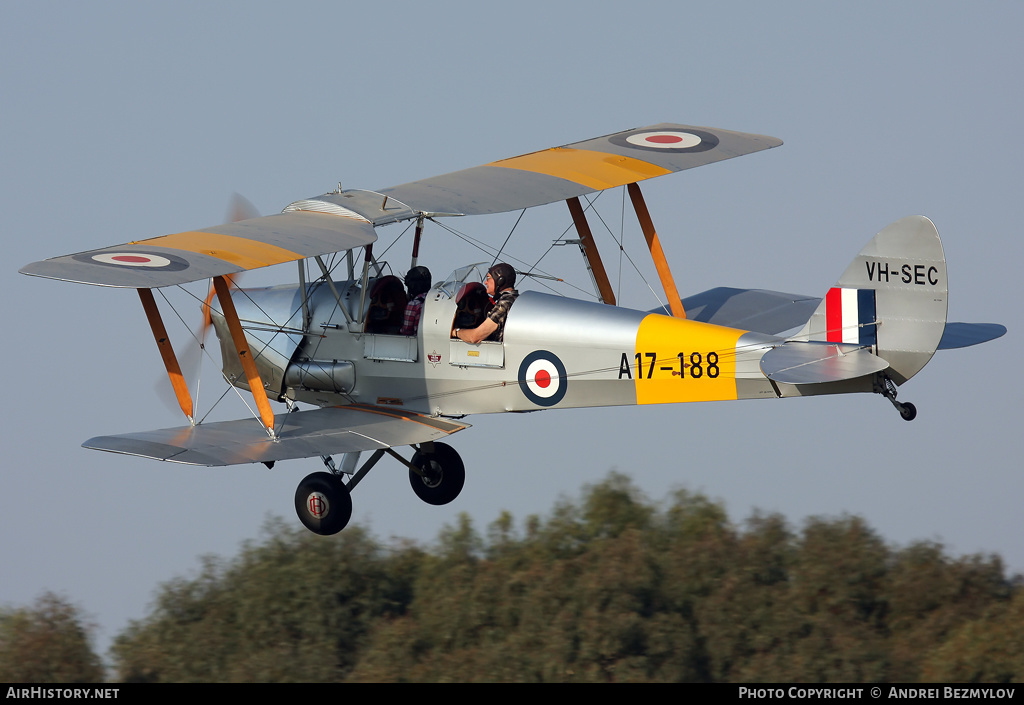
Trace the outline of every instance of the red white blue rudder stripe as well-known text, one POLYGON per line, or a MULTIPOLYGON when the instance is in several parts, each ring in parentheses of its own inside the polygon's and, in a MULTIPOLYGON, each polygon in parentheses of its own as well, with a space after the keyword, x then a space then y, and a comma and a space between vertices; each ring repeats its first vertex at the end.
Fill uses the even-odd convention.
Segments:
POLYGON ((875 289, 840 288, 836 287, 829 290, 826 296, 826 307, 827 341, 873 346, 877 344, 876 325, 875 289))

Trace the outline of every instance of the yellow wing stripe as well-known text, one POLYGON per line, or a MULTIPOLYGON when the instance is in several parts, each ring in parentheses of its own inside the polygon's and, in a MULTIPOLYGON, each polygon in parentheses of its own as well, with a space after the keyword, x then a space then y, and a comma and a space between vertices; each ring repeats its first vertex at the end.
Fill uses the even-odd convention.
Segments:
POLYGON ((181 250, 209 256, 234 264, 246 270, 291 261, 302 259, 302 255, 277 246, 241 237, 209 232, 189 231, 133 242, 132 245, 149 245, 181 250))
POLYGON ((544 174, 568 180, 596 190, 603 190, 646 179, 671 173, 668 169, 635 158, 595 151, 560 147, 490 163, 488 166, 502 167, 544 174))

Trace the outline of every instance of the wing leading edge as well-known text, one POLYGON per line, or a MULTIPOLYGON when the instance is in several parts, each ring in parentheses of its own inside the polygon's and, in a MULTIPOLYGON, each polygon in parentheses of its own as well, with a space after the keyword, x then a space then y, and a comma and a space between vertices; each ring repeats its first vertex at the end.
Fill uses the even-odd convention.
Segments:
POLYGON ((260 424, 251 418, 89 439, 82 445, 86 448, 192 465, 221 466, 273 461, 380 449, 438 440, 470 425, 398 410, 355 405, 343 407, 331 407, 285 414, 279 417, 277 439, 271 439, 260 424))
POLYGON ((380 193, 395 199, 415 210, 448 214, 481 215, 523 209, 567 199, 779 146, 783 141, 772 137, 710 128, 663 123, 629 130, 498 161, 476 167, 381 190, 380 193))
POLYGON ((322 195, 293 203, 280 214, 142 240, 36 262, 21 268, 23 274, 110 287, 161 288, 364 246, 377 240, 373 227, 421 215, 479 215, 531 208, 775 147, 783 143, 774 137, 711 128, 661 123, 497 161, 491 163, 374 192, 354 190, 322 195))
POLYGON ((373 225, 366 219, 353 213, 346 215, 318 212, 290 211, 284 213, 245 220, 214 227, 162 236, 36 262, 21 268, 21 273, 60 280, 112 287, 157 288, 185 283, 364 246, 377 240, 373 225))

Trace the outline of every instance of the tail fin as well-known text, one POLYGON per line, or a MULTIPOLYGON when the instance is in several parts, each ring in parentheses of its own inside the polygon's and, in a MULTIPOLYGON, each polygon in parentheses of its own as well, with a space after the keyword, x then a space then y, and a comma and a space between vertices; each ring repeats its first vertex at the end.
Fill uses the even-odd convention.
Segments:
POLYGON ((934 224, 925 216, 913 216, 899 220, 880 231, 857 256, 822 301, 802 330, 793 338, 802 340, 856 343, 871 347, 872 351, 890 364, 888 373, 896 384, 902 384, 923 368, 938 347, 946 324, 948 290, 944 255, 940 239, 934 224))

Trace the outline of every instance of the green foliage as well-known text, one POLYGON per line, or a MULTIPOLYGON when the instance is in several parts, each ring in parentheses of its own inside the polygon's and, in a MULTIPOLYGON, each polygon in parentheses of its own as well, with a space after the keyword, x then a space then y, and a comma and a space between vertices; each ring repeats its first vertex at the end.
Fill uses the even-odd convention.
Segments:
POLYGON ((91 626, 77 608, 57 595, 47 592, 40 596, 31 608, 0 611, 0 683, 98 683, 104 680, 104 670, 100 660, 91 647, 90 640, 91 626))
POLYGON ((998 602, 988 607, 980 619, 965 622, 943 643, 931 653, 922 666, 922 677, 931 681, 989 683, 1019 683, 1024 681, 1024 591, 1018 588, 1009 604, 998 602))
POLYGON ((643 530, 648 528, 654 512, 653 508, 644 503, 643 498, 627 476, 613 471, 605 481, 597 485, 585 487, 582 518, 589 539, 616 538, 629 529, 643 530))
POLYGON ((246 545, 235 560, 227 564, 208 557, 194 580, 177 579, 162 586, 151 615, 134 623, 116 640, 112 650, 121 680, 166 682, 255 681, 293 682, 339 680, 352 666, 363 645, 370 623, 378 617, 403 614, 412 596, 412 584, 424 554, 414 547, 400 547, 385 559, 382 548, 357 528, 326 539, 278 522, 267 525, 265 542, 246 545))
POLYGON ((151 614, 120 635, 113 649, 121 679, 159 681, 522 681, 526 682, 757 681, 1018 680, 1024 675, 1024 596, 1007 579, 998 558, 975 556, 952 560, 933 542, 892 549, 858 517, 812 518, 794 532, 781 516, 754 514, 741 527, 730 523, 723 507, 701 495, 678 490, 661 508, 646 500, 626 476, 615 473, 585 489, 579 501, 561 499, 547 517, 528 516, 520 530, 505 511, 480 535, 466 513, 441 531, 431 551, 405 543, 385 549, 356 528, 327 539, 279 523, 268 525, 263 542, 250 544, 230 563, 207 558, 196 578, 164 584, 151 614))
MULTIPOLYGON (((989 609, 1004 605, 1014 592, 1005 578, 1001 560, 994 556, 985 557, 978 555, 952 560, 945 556, 941 545, 929 542, 919 542, 893 555, 886 591, 890 636, 891 678, 908 682, 922 679, 952 682, 966 680, 957 676, 943 677, 922 668, 921 654, 945 642, 964 625, 970 625, 986 616, 989 609)), ((1017 679, 1024 678, 1024 664, 1017 663, 1017 679)), ((991 621, 984 630, 999 629, 998 625, 991 621)), ((1024 626, 1024 622, 1018 621, 1018 633, 1024 626)), ((1022 598, 1018 589, 1017 599, 1022 598)))

